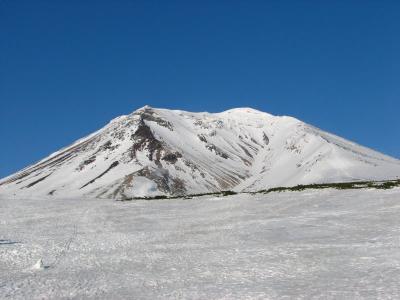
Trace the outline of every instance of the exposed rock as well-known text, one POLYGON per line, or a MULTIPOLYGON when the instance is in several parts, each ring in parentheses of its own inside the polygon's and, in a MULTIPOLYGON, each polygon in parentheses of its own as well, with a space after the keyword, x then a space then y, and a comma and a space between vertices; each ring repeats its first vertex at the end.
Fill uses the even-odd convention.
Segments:
POLYGON ((70 147, 63 151, 55 155, 50 157, 47 159, 35 165, 31 168, 29 168, 25 171, 21 171, 8 179, 0 183, 0 186, 6 184, 14 182, 24 178, 42 169, 46 168, 50 168, 54 167, 74 158, 77 155, 75 154, 80 152, 85 151, 98 141, 99 137, 100 136, 96 135, 87 140, 70 147))
MULTIPOLYGON (((261 145, 253 138, 251 138, 251 141, 256 144, 259 145, 261 145)), ((265 136, 265 133, 264 134, 265 136)))
POLYGON ((149 151, 148 157, 150 161, 155 160, 159 161, 160 157, 160 151, 163 150, 163 146, 161 142, 155 138, 150 128, 146 125, 144 121, 141 121, 135 133, 130 137, 134 142, 130 149, 132 158, 136 157, 136 152, 146 149, 149 151), (154 153, 157 156, 153 156, 154 153))
POLYGON ((136 112, 136 114, 140 115, 141 121, 145 121, 143 120, 154 122, 161 126, 168 128, 171 131, 173 131, 173 124, 168 121, 163 119, 159 116, 149 107, 145 107, 140 111, 136 112))
POLYGON ((245 147, 240 144, 237 145, 246 153, 247 157, 248 156, 252 158, 253 158, 253 156, 245 147))
POLYGON ((81 171, 82 170, 88 165, 92 163, 96 160, 96 156, 94 155, 90 157, 82 162, 77 169, 77 170, 81 171))
POLYGON ((32 182, 26 186, 25 187, 25 188, 29 188, 35 185, 44 180, 52 174, 47 174, 49 175, 44 176, 33 182, 32 182))
POLYGON ((197 119, 198 120, 195 120, 193 124, 198 127, 202 128, 203 129, 209 129, 211 126, 209 124, 205 123, 201 120, 197 119))
POLYGON ((206 147, 208 150, 212 151, 217 155, 225 159, 229 158, 228 154, 227 154, 217 147, 215 145, 211 144, 207 144, 206 147))
POLYGON ((201 141, 207 143, 207 141, 206 137, 202 134, 199 134, 197 135, 200 140, 201 141))
POLYGON ((168 153, 163 156, 162 159, 163 160, 173 164, 176 163, 177 159, 182 157, 182 154, 178 152, 173 152, 175 153, 168 153))
POLYGON ((94 182, 98 179, 105 175, 107 173, 112 169, 116 167, 119 163, 118 161, 114 161, 106 170, 99 175, 82 186, 79 188, 81 189, 94 182))
POLYGON ((102 145, 97 152, 101 152, 106 150, 113 151, 113 150, 118 148, 119 146, 119 144, 114 145, 113 146, 111 141, 108 141, 102 145))
POLYGON ((215 121, 215 126, 218 128, 223 128, 224 126, 224 122, 222 120, 219 120, 215 121))
POLYGON ((270 144, 269 143, 269 139, 267 135, 266 135, 264 131, 263 136, 263 140, 266 145, 270 144))
POLYGON ((27 196, 38 196, 53 195, 58 198, 65 195, 82 196, 104 196, 113 198, 129 196, 142 193, 147 194, 180 194, 198 192, 217 191, 223 189, 232 189, 250 191, 272 185, 296 184, 320 178, 325 181, 354 179, 369 176, 373 179, 378 179, 382 176, 398 176, 400 168, 399 161, 359 146, 310 126, 292 118, 271 116, 260 112, 247 114, 247 110, 240 109, 216 114, 175 111, 145 107, 129 115, 116 118, 92 135, 86 137, 13 175, 0 180, 0 193, 27 196), (336 165, 337 161, 344 162, 336 165), (320 151, 322 156, 318 157, 320 151))
POLYGON ((159 190, 165 193, 173 195, 182 195, 186 193, 185 185, 183 180, 170 176, 168 169, 157 168, 159 169, 151 169, 146 167, 134 173, 135 176, 142 176, 155 182, 159 190))
POLYGON ((125 139, 125 132, 126 134, 125 130, 121 129, 122 130, 115 131, 111 133, 111 136, 116 139, 122 141, 125 139))

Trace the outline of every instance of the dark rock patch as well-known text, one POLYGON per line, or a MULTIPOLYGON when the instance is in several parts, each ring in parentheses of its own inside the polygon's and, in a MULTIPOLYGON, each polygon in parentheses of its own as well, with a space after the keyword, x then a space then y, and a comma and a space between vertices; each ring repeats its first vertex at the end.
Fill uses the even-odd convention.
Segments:
POLYGON ((115 131, 111 133, 111 136, 116 139, 121 140, 121 141, 124 140, 125 134, 125 130, 118 130, 120 131, 115 131))
POLYGON ((29 188, 35 185, 44 180, 51 175, 51 173, 47 175, 42 177, 37 180, 33 182, 32 182, 23 188, 29 188))
POLYGON ((251 166, 252 164, 250 161, 244 158, 240 157, 240 158, 246 166, 251 166))
POLYGON ((266 135, 264 131, 263 136, 263 140, 266 145, 270 144, 269 143, 269 139, 267 135, 266 135))
POLYGON ((178 152, 173 152, 175 153, 168 153, 163 156, 162 159, 163 160, 173 164, 175 164, 178 159, 182 157, 182 154, 178 152))
POLYGON ((96 156, 94 155, 85 160, 78 166, 77 170, 81 171, 82 170, 88 165, 92 163, 96 160, 96 156))
POLYGON ((161 154, 159 153, 163 150, 163 146, 161 142, 155 138, 150 128, 146 125, 144 121, 141 121, 135 133, 131 135, 131 139, 135 143, 131 146, 130 151, 131 158, 136 158, 136 152, 146 149, 149 151, 148 158, 152 161, 154 160, 159 161, 161 154), (155 156, 152 155, 155 154, 155 156))
POLYGON ((209 134, 209 136, 212 136, 210 137, 215 136, 216 136, 217 133, 216 130, 212 130, 209 134))
POLYGON ((89 139, 74 146, 70 147, 48 159, 38 164, 33 167, 28 168, 18 173, 14 176, 4 182, 0 183, 2 185, 14 182, 24 178, 41 169, 54 167, 75 157, 77 153, 84 151, 91 147, 98 141, 99 137, 100 136, 96 135, 89 139))
POLYGON ((224 127, 224 122, 222 120, 218 120, 214 122, 216 127, 221 129, 222 128, 224 127))
POLYGON ((193 125, 194 123, 194 125, 203 129, 209 129, 210 127, 210 125, 206 123, 205 124, 202 120, 198 119, 199 120, 194 121, 193 125))
POLYGON ((198 135, 199 140, 205 143, 207 143, 207 141, 206 137, 202 134, 198 134, 197 137, 198 135))
POLYGON ((150 108, 145 108, 142 110, 135 113, 139 115, 140 115, 141 121, 145 121, 143 120, 154 122, 161 126, 168 128, 171 131, 173 131, 173 127, 172 123, 168 121, 163 119, 159 116, 150 108))
POLYGON ((251 141, 256 144, 260 146, 260 144, 253 138, 251 138, 251 141))
POLYGON ((207 144, 206 147, 209 151, 212 151, 217 155, 225 159, 229 158, 228 154, 227 154, 220 149, 216 146, 213 144, 207 144))
POLYGON ((112 169, 116 167, 119 163, 118 161, 114 161, 105 171, 96 177, 85 184, 81 187, 79 188, 81 189, 94 182, 98 179, 105 175, 107 173, 112 169))
POLYGON ((186 166, 190 168, 192 172, 198 171, 199 173, 200 171, 197 165, 191 161, 185 159, 184 161, 183 161, 186 166))
POLYGON ((156 169, 151 169, 146 167, 132 174, 134 175, 145 177, 151 180, 156 184, 159 191, 169 194, 174 195, 184 195, 186 192, 184 181, 178 178, 175 178, 170 175, 168 170, 160 168, 156 169))
POLYGON ((259 149, 253 145, 244 140, 242 140, 242 143, 246 145, 247 149, 250 150, 255 151, 253 152, 258 153, 259 149))
POLYGON ((245 147, 240 144, 237 145, 244 151, 246 155, 252 158, 253 158, 253 156, 245 147))

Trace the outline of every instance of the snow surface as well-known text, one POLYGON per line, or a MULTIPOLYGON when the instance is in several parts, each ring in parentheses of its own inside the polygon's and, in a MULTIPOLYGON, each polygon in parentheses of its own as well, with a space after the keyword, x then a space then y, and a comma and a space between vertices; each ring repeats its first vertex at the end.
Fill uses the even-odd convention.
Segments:
POLYGON ((245 194, 219 198, 206 196, 190 199, 118 202, 104 199, 76 198, 38 198, 32 199, 8 197, 0 197, 0 298, 29 299, 284 299, 400 299, 400 188, 390 190, 377 190, 371 189, 339 191, 331 189, 251 195, 245 194))

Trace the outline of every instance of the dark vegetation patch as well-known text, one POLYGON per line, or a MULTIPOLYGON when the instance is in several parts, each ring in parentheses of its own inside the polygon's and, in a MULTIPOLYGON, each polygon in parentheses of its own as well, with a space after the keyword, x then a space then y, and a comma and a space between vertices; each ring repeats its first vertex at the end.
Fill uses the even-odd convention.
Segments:
POLYGON ((332 188, 340 190, 359 189, 371 188, 380 189, 389 189, 395 187, 400 186, 400 178, 399 180, 379 181, 361 181, 338 183, 325 183, 319 184, 299 185, 291 187, 276 187, 265 190, 262 190, 254 193, 269 193, 273 192, 294 191, 301 191, 311 189, 323 189, 332 188))
POLYGON ((207 196, 215 196, 219 197, 224 196, 235 195, 238 193, 231 191, 223 191, 219 192, 202 193, 196 194, 191 194, 176 196, 163 195, 159 195, 151 197, 136 197, 128 198, 121 200, 116 200, 119 201, 140 200, 152 200, 173 199, 179 199, 181 198, 186 199, 190 199, 194 197, 207 196))
MULTIPOLYGON (((317 189, 323 189, 332 188, 340 190, 363 189, 367 188, 382 189, 390 189, 394 187, 400 187, 400 179, 395 180, 381 181, 361 181, 338 183, 308 184, 310 185, 299 185, 291 187, 276 187, 268 189, 255 192, 243 192, 249 194, 266 194, 276 192, 295 191, 299 191, 317 189)), ((207 193, 189 194, 177 196, 161 195, 156 196, 152 197, 135 197, 123 199, 117 201, 140 200, 151 200, 174 199, 189 199, 194 197, 207 196, 213 196, 222 197, 226 196, 235 195, 239 193, 233 191, 227 190, 228 191, 213 192, 207 193)))

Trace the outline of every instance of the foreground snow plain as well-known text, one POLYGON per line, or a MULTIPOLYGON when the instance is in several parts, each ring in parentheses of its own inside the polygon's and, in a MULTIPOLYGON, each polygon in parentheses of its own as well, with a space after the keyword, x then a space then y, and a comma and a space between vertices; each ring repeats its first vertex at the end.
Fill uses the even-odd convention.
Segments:
POLYGON ((243 194, 225 197, 213 197, 207 196, 189 199, 120 202, 103 199, 28 199, 0 198, 0 297, 18 299, 64 299, 68 298, 135 299, 317 299, 399 299, 400 292, 400 187, 389 190, 364 189, 339 191, 331 189, 251 195, 243 194))

